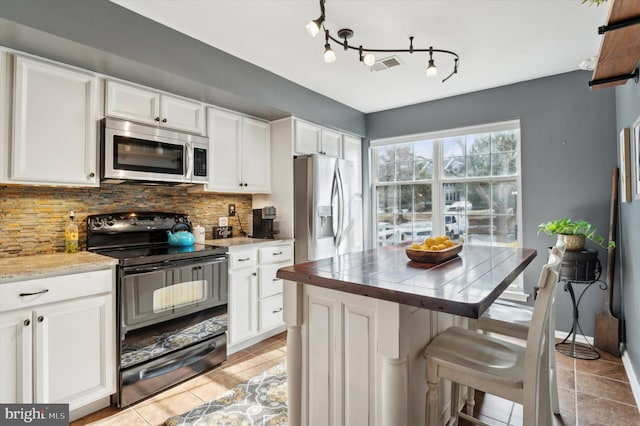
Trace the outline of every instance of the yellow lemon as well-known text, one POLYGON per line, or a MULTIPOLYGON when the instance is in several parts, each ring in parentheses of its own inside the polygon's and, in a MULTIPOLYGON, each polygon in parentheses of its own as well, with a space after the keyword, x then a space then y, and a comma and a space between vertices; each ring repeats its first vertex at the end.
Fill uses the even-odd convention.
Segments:
POLYGON ((415 244, 412 244, 411 248, 414 249, 420 249, 421 247, 421 245, 417 243, 413 243, 415 244))
POLYGON ((456 243, 452 241, 448 240, 444 243, 446 246, 447 247, 452 247, 456 245, 456 243))
POLYGON ((436 242, 434 238, 430 238, 425 239, 424 244, 428 246, 432 246, 432 245, 436 244, 436 242))
POLYGON ((442 236, 438 236, 434 238, 434 239, 437 245, 438 244, 439 244, 443 242, 444 241, 442 236))

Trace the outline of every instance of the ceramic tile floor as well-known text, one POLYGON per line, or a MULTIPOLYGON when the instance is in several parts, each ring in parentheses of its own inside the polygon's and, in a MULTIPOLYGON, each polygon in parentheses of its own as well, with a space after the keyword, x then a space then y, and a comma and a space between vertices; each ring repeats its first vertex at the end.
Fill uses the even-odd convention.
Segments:
MULTIPOLYGON (((109 407, 71 423, 72 426, 87 425, 127 425, 136 426, 161 425, 167 418, 187 411, 218 396, 227 390, 266 369, 286 359, 286 341, 283 333, 234 354, 219 368, 178 385, 154 397, 127 408, 119 410, 114 407, 109 407)), ((605 426, 640 425, 640 416, 621 360, 601 351, 601 359, 592 361, 574 359, 556 352, 561 414, 555 417, 555 425, 605 426)), ((494 426, 522 425, 522 406, 491 395, 476 392, 476 414, 487 424, 494 426)), ((460 425, 470 424, 461 420, 460 425)))

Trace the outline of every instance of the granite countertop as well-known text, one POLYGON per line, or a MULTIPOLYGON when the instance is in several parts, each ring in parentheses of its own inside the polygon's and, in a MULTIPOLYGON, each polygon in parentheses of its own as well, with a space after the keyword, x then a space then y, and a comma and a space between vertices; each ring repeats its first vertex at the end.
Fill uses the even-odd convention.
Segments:
POLYGON ((276 277, 291 281, 403 304, 477 319, 526 267, 536 255, 536 250, 480 246, 465 246, 460 253, 451 259, 440 264, 420 263, 409 260, 403 247, 374 249, 280 268, 276 277))
POLYGON ((271 246, 281 243, 291 243, 295 240, 291 239, 265 239, 245 237, 232 237, 234 238, 211 239, 205 240, 205 244, 219 246, 227 247, 230 249, 235 248, 239 248, 242 246, 250 247, 271 246))
POLYGON ((14 257, 4 258, 0 258, 0 284, 17 281, 32 279, 104 269, 117 265, 117 259, 84 251, 73 254, 68 254, 62 253, 14 257))

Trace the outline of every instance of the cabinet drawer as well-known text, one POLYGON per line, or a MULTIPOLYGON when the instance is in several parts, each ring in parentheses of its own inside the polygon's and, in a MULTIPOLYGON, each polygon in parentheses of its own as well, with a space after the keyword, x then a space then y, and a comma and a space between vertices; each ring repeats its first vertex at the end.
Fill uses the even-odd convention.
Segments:
POLYGON ((287 244, 288 245, 281 245, 270 247, 263 248, 259 249, 259 260, 261 264, 267 263, 280 262, 293 259, 293 253, 291 245, 287 244))
POLYGON ((283 324, 283 297, 281 293, 261 300, 259 301, 260 319, 260 330, 266 330, 283 324))
POLYGON ((290 262, 283 263, 261 266, 259 269, 260 278, 259 283, 259 297, 263 298, 278 293, 282 293, 283 289, 283 280, 276 277, 276 273, 279 268, 284 266, 288 266, 290 262))
POLYGON ((229 253, 229 268, 234 269, 257 265, 258 258, 256 250, 242 250, 244 251, 232 252, 229 253))
POLYGON ((113 270, 104 270, 44 278, 20 281, 10 283, 0 284, 0 312, 23 308, 96 294, 112 292, 114 281, 113 270))

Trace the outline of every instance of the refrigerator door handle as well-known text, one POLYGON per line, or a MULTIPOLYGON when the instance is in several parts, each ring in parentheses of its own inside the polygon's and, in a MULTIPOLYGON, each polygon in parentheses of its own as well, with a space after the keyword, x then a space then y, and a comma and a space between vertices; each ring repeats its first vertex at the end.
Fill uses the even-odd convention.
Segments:
POLYGON ((336 246, 337 250, 342 240, 344 228, 344 219, 345 209, 344 202, 345 204, 344 191, 344 185, 341 173, 339 168, 336 168, 335 177, 337 182, 338 194, 338 236, 336 246))
POLYGON ((335 220, 337 211, 335 211, 339 209, 339 196, 338 181, 336 172, 335 170, 332 178, 331 201, 331 207, 332 211, 331 215, 332 219, 332 231, 334 239, 334 243, 337 247, 338 243, 339 233, 339 223, 335 220), (334 199, 336 201, 334 204, 334 199))

